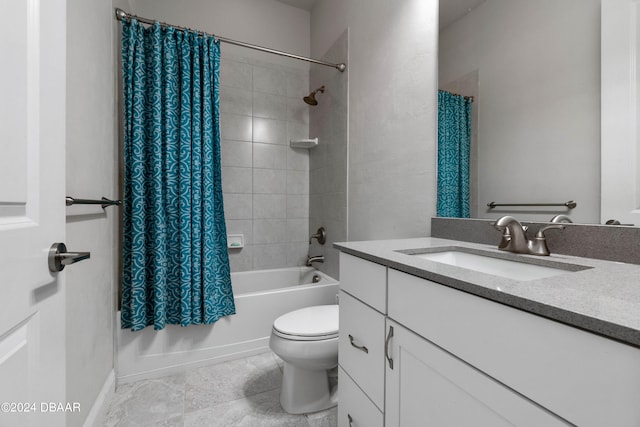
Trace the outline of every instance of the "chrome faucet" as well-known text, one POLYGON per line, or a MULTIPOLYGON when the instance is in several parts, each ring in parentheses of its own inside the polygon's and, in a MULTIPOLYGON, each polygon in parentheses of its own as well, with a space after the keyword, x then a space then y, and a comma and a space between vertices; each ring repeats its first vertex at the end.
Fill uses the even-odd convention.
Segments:
POLYGON ((528 241, 523 227, 518 220, 511 216, 503 216, 491 224, 498 230, 503 232, 503 236, 498 248, 501 250, 517 253, 529 254, 528 241))
POLYGON ((318 255, 320 256, 307 256, 306 266, 312 266, 312 263, 316 262, 323 263, 324 261, 324 256, 322 255, 318 255))
POLYGON ((490 224, 503 233, 498 249, 511 252, 518 253, 545 256, 549 256, 550 254, 546 241, 545 231, 551 229, 558 229, 563 230, 565 226, 556 224, 541 228, 536 234, 535 238, 530 240, 526 235, 527 226, 522 226, 518 220, 511 216, 504 216, 490 224))
POLYGON ((564 214, 558 214, 560 215, 555 215, 551 220, 550 222, 555 223, 561 223, 563 222, 568 223, 573 223, 573 222, 570 217, 564 214))

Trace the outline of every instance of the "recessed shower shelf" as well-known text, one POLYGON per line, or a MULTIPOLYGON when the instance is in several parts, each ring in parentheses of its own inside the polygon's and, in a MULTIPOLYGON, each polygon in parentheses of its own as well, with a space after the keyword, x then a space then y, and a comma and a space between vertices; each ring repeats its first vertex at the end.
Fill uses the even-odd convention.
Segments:
POLYGON ((290 140, 290 146, 293 148, 302 148, 309 149, 314 147, 318 145, 319 141, 318 142, 318 137, 312 139, 308 139, 290 140))
POLYGON ((244 248, 244 235, 242 234, 228 234, 227 237, 227 245, 229 249, 240 249, 244 248))

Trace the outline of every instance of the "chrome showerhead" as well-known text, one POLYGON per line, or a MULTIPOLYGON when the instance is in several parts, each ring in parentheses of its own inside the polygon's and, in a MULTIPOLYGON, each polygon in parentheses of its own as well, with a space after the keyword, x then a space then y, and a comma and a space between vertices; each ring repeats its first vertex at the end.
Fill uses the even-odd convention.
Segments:
POLYGON ((303 97, 304 102, 308 104, 309 105, 314 106, 318 104, 318 102, 315 97, 316 93, 319 92, 324 93, 325 89, 324 85, 319 88, 313 91, 307 96, 303 97))
POLYGON ((304 102, 308 104, 309 105, 314 106, 318 104, 317 100, 315 98, 315 94, 313 93, 308 96, 306 96, 303 98, 304 102))

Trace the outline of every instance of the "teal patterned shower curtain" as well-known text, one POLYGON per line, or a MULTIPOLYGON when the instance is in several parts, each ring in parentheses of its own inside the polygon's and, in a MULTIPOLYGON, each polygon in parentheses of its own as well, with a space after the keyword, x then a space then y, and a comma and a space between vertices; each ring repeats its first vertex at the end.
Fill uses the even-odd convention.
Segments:
POLYGON ((442 217, 451 217, 466 218, 470 217, 469 198, 469 165, 471 130, 471 100, 459 95, 455 95, 444 91, 439 91, 438 96, 438 163, 437 186, 437 216, 442 217))
POLYGON ((230 276, 221 182, 219 119, 219 43, 213 37, 161 26, 158 22, 147 29, 134 19, 122 22, 122 56, 124 115, 124 165, 123 262, 121 327, 136 331, 152 324, 157 331, 167 324, 208 324, 235 312, 230 276))

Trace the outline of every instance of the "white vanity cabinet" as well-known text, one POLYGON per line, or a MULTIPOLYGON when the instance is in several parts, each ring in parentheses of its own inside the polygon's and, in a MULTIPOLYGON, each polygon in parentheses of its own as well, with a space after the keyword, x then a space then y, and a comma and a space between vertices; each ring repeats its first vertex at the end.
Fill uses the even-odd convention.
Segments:
POLYGON ((579 329, 343 253, 341 257, 340 343, 339 357, 341 381, 338 425, 347 427, 382 425, 382 417, 386 427, 431 426, 564 426, 568 425, 638 427, 640 420, 640 349, 579 329), (372 412, 376 421, 363 422, 363 415, 353 416, 366 405, 366 412, 372 412), (350 334, 356 346, 366 346, 372 357, 365 363, 365 353, 352 345, 350 334), (383 300, 371 295, 373 287, 383 296, 383 300))
MULTIPOLYGON (((619 426, 624 427, 640 426, 640 349, 504 305, 389 268, 388 279, 388 316, 486 375, 568 422, 583 427, 619 426)), ((387 389, 387 404, 391 394, 387 389)))

